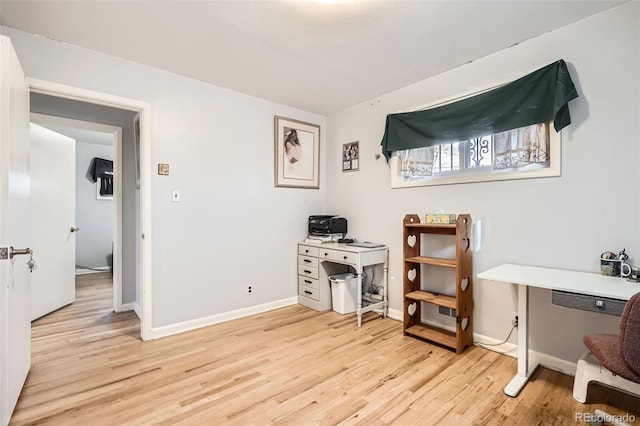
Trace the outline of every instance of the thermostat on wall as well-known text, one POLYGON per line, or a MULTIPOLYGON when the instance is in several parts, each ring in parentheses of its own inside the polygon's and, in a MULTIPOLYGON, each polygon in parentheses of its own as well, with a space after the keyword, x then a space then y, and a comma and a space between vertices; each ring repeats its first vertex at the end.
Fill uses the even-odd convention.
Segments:
POLYGON ((158 175, 169 175, 169 164, 162 163, 158 163, 158 175))

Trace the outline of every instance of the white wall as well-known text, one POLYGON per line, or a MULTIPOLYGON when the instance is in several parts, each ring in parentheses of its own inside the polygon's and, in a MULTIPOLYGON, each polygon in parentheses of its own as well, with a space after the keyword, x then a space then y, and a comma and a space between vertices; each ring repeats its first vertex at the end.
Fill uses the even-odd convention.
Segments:
POLYGON ((76 226, 81 229, 76 236, 76 266, 92 268, 103 268, 112 265, 113 217, 113 201, 109 199, 97 199, 96 192, 96 184, 87 176, 94 157, 113 160, 113 146, 84 143, 77 138, 76 151, 76 226))
POLYGON ((297 293, 296 270, 296 243, 305 237, 307 215, 324 213, 326 202, 326 183, 324 173, 320 174, 320 191, 274 187, 273 122, 275 114, 321 125, 321 171, 324 167, 325 137, 325 118, 320 116, 245 95, 155 69, 8 28, 2 26, 2 32, 11 38, 27 76, 35 78, 149 102, 152 106, 151 133, 152 168, 161 163, 170 163, 170 176, 154 175, 152 179, 152 268, 153 328, 164 326, 261 304, 295 297, 297 293), (181 191, 182 200, 179 204, 170 202, 173 188, 181 191), (255 293, 248 297, 244 291, 250 283, 255 293))
MULTIPOLYGON (((360 238, 390 244, 390 306, 399 313, 402 309, 402 219, 407 212, 422 215, 429 212, 470 213, 482 235, 472 263, 476 273, 503 263, 515 263, 596 272, 600 253, 607 250, 617 251, 625 248, 636 265, 640 265, 639 195, 640 191, 638 164, 640 159, 639 52, 640 4, 633 2, 567 27, 551 32, 485 58, 329 116, 327 157, 328 211, 335 211, 349 218, 350 234, 360 238), (580 95, 570 106, 573 123, 562 134, 562 177, 552 178, 399 189, 390 189, 389 169, 384 158, 376 160, 387 114, 408 110, 434 101, 525 74, 561 58, 565 59, 580 95), (340 172, 341 144, 360 140, 360 172, 340 172)), ((550 291, 536 290, 531 291, 530 306, 532 349, 574 363, 583 351, 582 334, 596 331, 617 332, 618 318, 550 306, 550 291)), ((475 333, 500 340, 506 337, 517 299, 515 286, 476 279, 474 283, 475 333)))

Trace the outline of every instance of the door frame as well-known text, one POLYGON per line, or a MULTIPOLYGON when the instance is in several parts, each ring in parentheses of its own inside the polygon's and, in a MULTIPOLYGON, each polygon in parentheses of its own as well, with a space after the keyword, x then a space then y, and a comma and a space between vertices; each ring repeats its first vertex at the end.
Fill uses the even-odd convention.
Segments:
MULTIPOLYGON (((151 245, 151 128, 151 107, 150 103, 51 82, 27 77, 30 92, 126 110, 139 112, 140 116, 140 230, 140 276, 140 311, 140 331, 142 340, 152 340, 152 281, 151 258, 152 254, 151 245)), ((118 160, 121 160, 121 149, 118 154, 118 160)), ((121 228, 121 216, 117 225, 121 228)), ((121 169, 121 161, 117 161, 120 167, 121 169)), ((121 173, 120 169, 115 170, 121 173)))
POLYGON ((114 181, 113 192, 113 211, 112 215, 113 225, 113 233, 112 237, 113 245, 112 276, 113 296, 113 308, 114 312, 121 312, 123 309, 122 296, 122 247, 121 243, 122 227, 122 178, 122 129, 121 127, 93 122, 30 112, 30 116, 31 122, 41 125, 44 124, 50 124, 111 134, 113 138, 113 146, 114 172, 117 177, 114 181))

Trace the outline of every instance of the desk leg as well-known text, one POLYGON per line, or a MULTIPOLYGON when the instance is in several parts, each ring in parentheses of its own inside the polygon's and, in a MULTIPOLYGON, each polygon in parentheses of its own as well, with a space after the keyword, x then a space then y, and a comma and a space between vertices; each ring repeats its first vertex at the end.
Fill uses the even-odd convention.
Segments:
POLYGON ((385 262, 383 266, 383 294, 384 292, 383 299, 384 303, 383 308, 383 318, 386 318, 388 315, 388 308, 389 304, 388 297, 388 279, 389 257, 389 251, 387 248, 386 253, 385 262))
POLYGON ((538 366, 537 362, 532 366, 529 365, 528 338, 528 295, 529 287, 525 285, 518 285, 518 346, 517 350, 518 360, 518 369, 516 375, 504 389, 505 394, 512 397, 516 397, 527 382, 538 366))
POLYGON ((363 282, 362 284, 363 274, 358 272, 357 277, 357 313, 357 318, 358 328, 360 328, 362 323, 362 292, 363 282))
POLYGON ((385 263, 383 273, 383 316, 381 317, 386 318, 388 315, 388 270, 387 263, 385 263))

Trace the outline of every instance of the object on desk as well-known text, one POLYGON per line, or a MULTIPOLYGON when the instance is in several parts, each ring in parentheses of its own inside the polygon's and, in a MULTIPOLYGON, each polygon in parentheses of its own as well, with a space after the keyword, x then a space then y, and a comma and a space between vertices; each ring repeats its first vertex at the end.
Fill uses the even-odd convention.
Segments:
POLYGON ((356 311, 357 289, 357 277, 352 273, 344 273, 329 276, 329 280, 331 284, 332 306, 334 311, 343 314, 348 314, 356 311))
POLYGON ((600 273, 605 276, 626 277, 630 276, 632 272, 630 265, 624 262, 630 257, 625 253, 626 249, 622 249, 617 255, 611 251, 603 252, 600 258, 600 273))
POLYGON ((352 238, 341 238, 336 242, 341 243, 345 243, 347 244, 356 242, 356 240, 352 238))
POLYGON ((309 234, 305 240, 305 242, 329 243, 335 242, 339 240, 342 236, 342 234, 315 235, 309 234))
POLYGON ((373 248, 384 247, 384 244, 365 241, 363 242, 356 242, 348 243, 347 245, 349 246, 365 248, 373 248))
POLYGON ((627 277, 631 275, 632 270, 629 264, 625 263, 623 259, 604 259, 600 258, 600 269, 601 275, 607 276, 618 277, 627 277))
POLYGON ((321 235, 340 234, 343 238, 347 233, 347 221, 345 218, 333 215, 313 215, 308 217, 308 234, 313 235, 321 235))
POLYGON ((618 257, 616 258, 623 260, 628 260, 629 256, 625 253, 626 249, 623 249, 622 251, 618 253, 618 257))
POLYGON ((457 219, 457 214, 426 214, 425 223, 430 224, 455 224, 457 219))
POLYGON ((595 381, 640 396, 640 292, 630 298, 624 308, 620 322, 619 335, 598 333, 585 335, 583 341, 588 350, 578 362, 574 383, 573 394, 575 399, 582 403, 586 403, 587 389, 589 382, 595 381))

